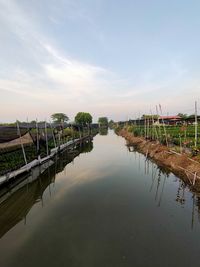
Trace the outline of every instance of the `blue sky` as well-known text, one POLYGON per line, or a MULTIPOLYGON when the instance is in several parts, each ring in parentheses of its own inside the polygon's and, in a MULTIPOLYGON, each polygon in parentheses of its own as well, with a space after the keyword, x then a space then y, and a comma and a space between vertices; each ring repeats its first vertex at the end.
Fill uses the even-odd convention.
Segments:
POLYGON ((160 103, 163 108, 163 113, 175 114, 178 112, 193 113, 195 100, 200 101, 200 55, 199 51, 200 43, 200 1, 172 0, 73 0, 0 0, 0 121, 26 120, 27 116, 31 120, 37 118, 41 120, 49 118, 53 112, 64 112, 73 120, 74 115, 79 111, 90 112, 96 120, 99 116, 107 116, 116 120, 136 117, 140 114, 154 112, 156 104, 160 103))

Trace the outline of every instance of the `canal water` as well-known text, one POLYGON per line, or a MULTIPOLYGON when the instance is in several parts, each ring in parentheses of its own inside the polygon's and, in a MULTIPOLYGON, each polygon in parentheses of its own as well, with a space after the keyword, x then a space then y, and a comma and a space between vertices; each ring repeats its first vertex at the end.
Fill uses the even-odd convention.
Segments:
POLYGON ((28 185, 23 186, 10 195, 5 201, 0 204, 0 267, 47 266, 92 267, 150 266, 154 267, 159 266, 173 267, 199 265, 200 245, 200 198, 192 193, 177 177, 148 160, 142 155, 127 147, 124 139, 115 135, 112 130, 106 135, 97 135, 88 149, 83 149, 81 154, 68 164, 67 154, 42 174, 39 178, 28 185))

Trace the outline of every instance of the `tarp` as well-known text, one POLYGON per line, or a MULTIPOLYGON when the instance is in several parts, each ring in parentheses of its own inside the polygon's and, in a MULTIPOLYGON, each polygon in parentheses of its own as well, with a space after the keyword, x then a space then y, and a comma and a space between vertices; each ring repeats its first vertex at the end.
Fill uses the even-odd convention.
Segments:
POLYGON ((25 145, 33 143, 32 137, 31 137, 29 133, 27 133, 21 137, 21 141, 19 137, 13 140, 8 142, 0 143, 0 149, 4 149, 13 147, 20 146, 22 142, 23 145, 25 145))
MULTIPOLYGON (((12 127, 14 126, 10 127, 2 126, 0 128, 0 143, 6 143, 19 138, 19 134, 17 130, 17 127, 12 127)), ((20 130, 21 136, 25 135, 28 131, 27 128, 20 128, 20 130)))

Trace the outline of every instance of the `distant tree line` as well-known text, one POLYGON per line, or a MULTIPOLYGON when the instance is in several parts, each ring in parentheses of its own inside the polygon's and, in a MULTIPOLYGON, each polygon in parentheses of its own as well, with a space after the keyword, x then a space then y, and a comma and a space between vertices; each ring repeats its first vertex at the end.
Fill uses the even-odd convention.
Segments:
MULTIPOLYGON (((73 122, 82 126, 87 126, 91 124, 93 120, 93 118, 91 114, 87 112, 78 112, 75 117, 73 122)), ((64 113, 54 113, 51 115, 51 119, 53 123, 54 124, 65 124, 69 122, 69 116, 64 113)), ((114 122, 113 120, 110 120, 109 122, 107 117, 99 117, 98 120, 99 127, 100 126, 106 127, 111 126, 115 123, 114 122)), ((41 121, 34 120, 30 121, 18 121, 19 123, 24 125, 29 124, 35 125, 36 123, 40 124, 44 124, 45 122, 46 121, 41 121)), ((16 126, 16 122, 12 122, 14 123, 0 123, 0 125, 5 126, 3 125, 12 126, 16 126)))

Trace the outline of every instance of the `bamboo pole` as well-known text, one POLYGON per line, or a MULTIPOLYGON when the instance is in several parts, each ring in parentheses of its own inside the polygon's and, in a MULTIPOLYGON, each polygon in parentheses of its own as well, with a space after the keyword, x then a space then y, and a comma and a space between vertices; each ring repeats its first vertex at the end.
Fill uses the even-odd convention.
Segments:
POLYGON ((149 119, 147 117, 146 121, 147 133, 147 140, 149 137, 149 119))
POLYGON ((23 143, 21 138, 21 134, 20 130, 19 123, 20 122, 16 121, 18 134, 20 139, 21 146, 22 150, 25 163, 27 166, 27 160, 25 152, 23 143))
POLYGON ((197 101, 195 101, 195 150, 197 147, 197 143, 198 129, 197 113, 197 101))
POLYGON ((166 129, 163 118, 162 109, 160 103, 159 106, 162 118, 162 123, 164 131, 166 143, 167 147, 168 147, 167 133, 166 129))
POLYGON ((152 121, 152 126, 154 130, 155 134, 155 137, 158 141, 158 135, 156 127, 153 116, 152 111, 151 109, 150 113, 151 111, 152 121))
POLYGON ((140 111, 139 113, 138 122, 140 137, 142 135, 141 132, 140 118, 140 111))
POLYGON ((159 118, 159 114, 157 104, 156 106, 156 113, 158 117, 157 122, 158 122, 159 136, 159 140, 161 143, 161 132, 159 118))
POLYGON ((180 153, 182 153, 182 145, 181 134, 179 134, 179 141, 180 149, 180 153))
POLYGON ((47 124, 45 119, 45 132, 46 146, 46 151, 47 157, 49 155, 49 151, 48 142, 47 129, 47 124))
POLYGON ((41 160, 40 151, 39 136, 38 122, 36 118, 36 145, 37 155, 39 162, 41 160))
POLYGON ((144 117, 144 130, 145 140, 147 136, 146 120, 146 117, 144 117))
POLYGON ((52 124, 51 121, 49 122, 52 133, 54 145, 55 149, 57 145, 56 146, 56 141, 55 136, 53 130, 52 124))

